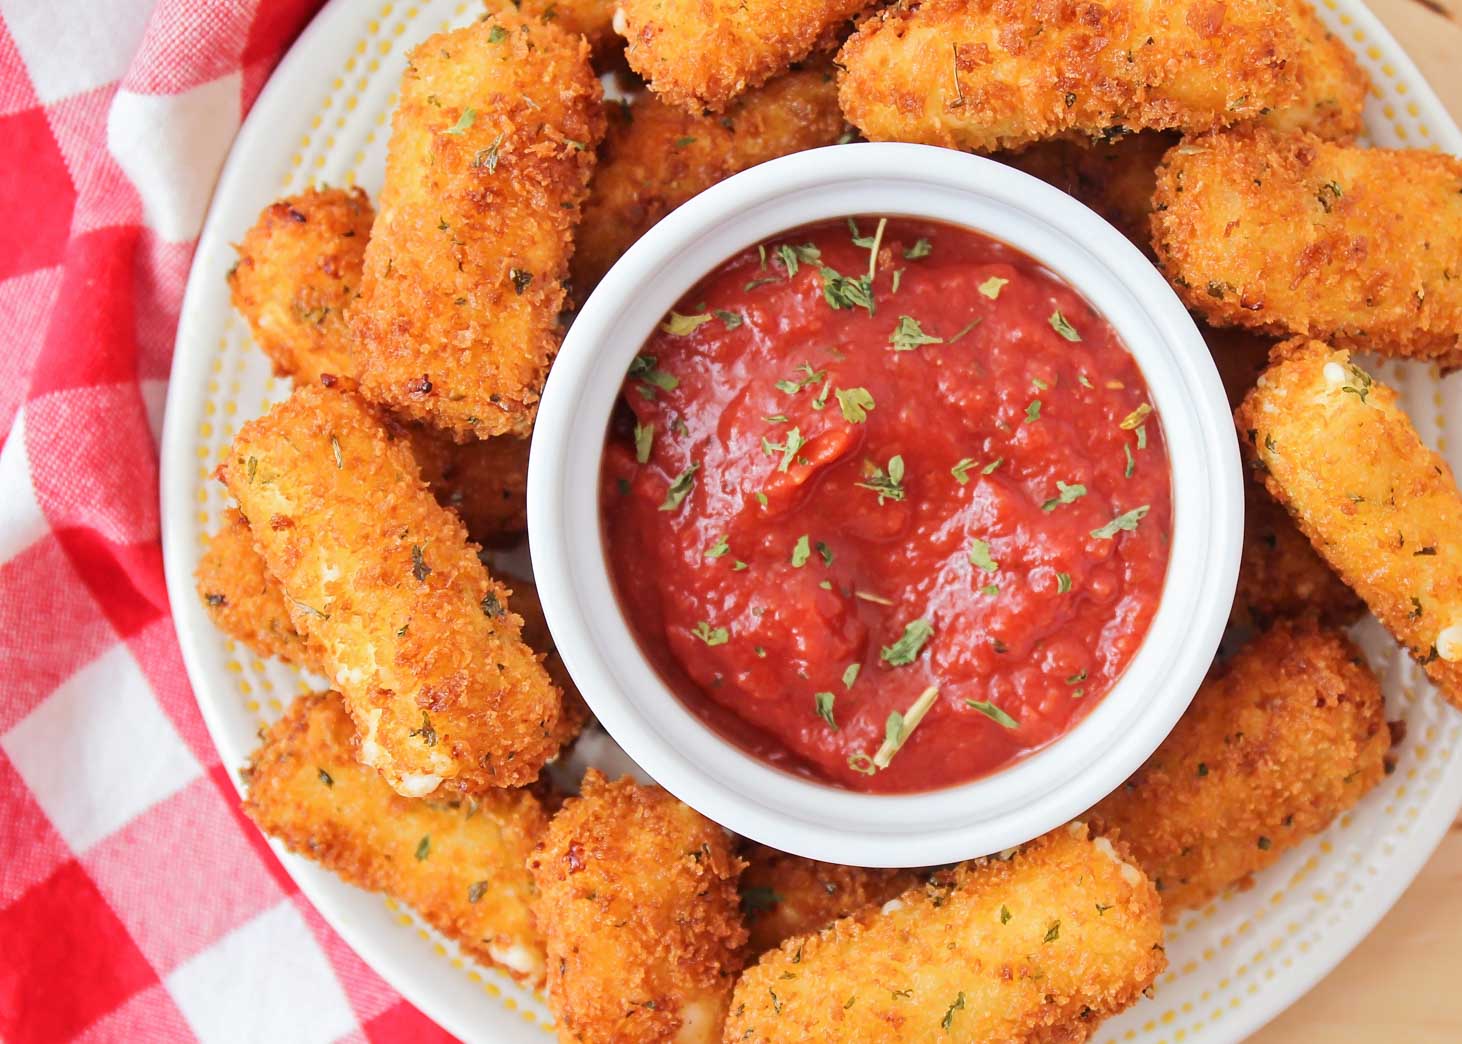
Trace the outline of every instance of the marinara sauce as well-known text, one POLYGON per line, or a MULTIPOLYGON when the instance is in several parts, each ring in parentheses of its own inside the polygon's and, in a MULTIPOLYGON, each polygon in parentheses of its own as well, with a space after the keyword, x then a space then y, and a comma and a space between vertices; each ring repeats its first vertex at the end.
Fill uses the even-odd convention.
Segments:
POLYGON ((684 703, 734 743, 783 768, 856 790, 907 793, 983 777, 1064 734, 1107 693, 1139 647, 1161 596, 1171 534, 1170 468, 1142 375, 1112 329, 1075 291, 1015 249, 970 230, 926 221, 866 218, 802 227, 726 261, 685 295, 646 344, 629 371, 602 462, 601 511, 609 559, 624 610, 644 650, 684 703))

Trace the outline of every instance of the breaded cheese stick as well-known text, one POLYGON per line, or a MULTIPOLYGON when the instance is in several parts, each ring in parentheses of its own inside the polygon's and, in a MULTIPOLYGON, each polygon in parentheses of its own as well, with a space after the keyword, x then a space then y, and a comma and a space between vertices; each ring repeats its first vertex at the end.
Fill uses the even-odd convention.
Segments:
POLYGON ((744 169, 790 153, 836 143, 845 130, 830 65, 793 71, 741 96, 722 117, 688 114, 644 92, 625 107, 609 105, 609 127, 576 239, 571 279, 576 293, 585 296, 628 247, 669 212, 708 187, 744 169))
POLYGON ((244 644, 259 657, 278 657, 310 671, 320 672, 320 651, 304 639, 293 624, 282 588, 269 572, 256 548, 248 522, 238 510, 228 509, 217 532, 206 538, 204 550, 195 573, 196 589, 211 620, 221 631, 244 644))
POLYGON ((365 253, 375 213, 363 189, 311 188, 268 205, 237 247, 238 261, 228 275, 232 303, 248 323, 257 344, 271 360, 276 374, 315 384, 323 373, 346 375, 353 373, 346 313, 360 287, 365 253))
POLYGON ((920 876, 912 870, 864 868, 811 860, 759 844, 747 844, 741 853, 747 864, 740 880, 742 906, 750 935, 746 958, 753 962, 760 954, 778 947, 785 938, 815 933, 834 921, 871 905, 882 905, 920 882, 920 876))
POLYGON ((790 4, 781 0, 618 0, 614 27, 626 40, 625 60, 663 101, 692 114, 724 112, 732 101, 746 91, 759 86, 821 49, 835 47, 839 32, 869 4, 869 0, 799 0, 790 4))
POLYGON ((970 861, 889 902, 838 921, 818 934, 789 939, 745 972, 737 984, 723 1040, 727 1042, 878 1041, 1083 1041, 1105 1019, 1134 1003, 1165 966, 1159 899, 1151 883, 1105 838, 1090 839, 1085 825, 1076 822, 1037 839, 1008 857, 970 861))
POLYGON ((324 670, 341 693, 362 737, 360 756, 404 796, 420 797, 445 787, 470 794, 529 783, 558 749, 562 697, 520 635, 521 619, 508 609, 507 589, 489 577, 458 518, 433 500, 404 441, 393 439, 375 414, 350 392, 308 385, 239 431, 220 472, 251 528, 267 568, 282 584, 296 629, 320 647, 324 670))
POLYGON ((1176 728, 1137 773, 1090 812, 1095 828, 1116 833, 1161 891, 1165 914, 1170 921, 1184 910, 1201 906, 1231 886, 1247 887, 1251 876, 1355 805, 1382 777, 1390 743, 1380 685, 1354 645, 1339 631, 1318 628, 1311 620, 1278 624, 1242 649, 1207 679, 1176 728))
POLYGON ((351 311, 362 393, 405 416, 449 431, 461 441, 505 433, 528 434, 541 387, 560 338, 558 319, 574 230, 604 127, 602 93, 582 38, 506 6, 466 28, 433 36, 412 50, 393 124, 378 215, 368 247, 360 297, 351 311))
POLYGON ((1447 462, 1424 445, 1390 388, 1375 380, 1351 360, 1348 352, 1298 338, 1275 348, 1275 361, 1235 414, 1241 444, 1249 458, 1264 469, 1264 482, 1327 561, 1416 660, 1452 704, 1462 709, 1462 500, 1447 462))
POLYGON ((270 726, 244 774, 248 789, 243 808, 263 831, 357 886, 384 893, 416 909, 422 917, 480 962, 501 968, 521 981, 538 986, 544 978, 544 952, 530 912, 532 885, 525 863, 547 825, 547 817, 529 789, 499 789, 470 800, 425 801, 400 797, 375 772, 357 761, 355 728, 337 692, 298 696, 281 719, 270 726))
POLYGON ((1103 138, 1135 130, 1180 130, 1189 134, 1223 127, 1295 101, 1299 89, 1293 63, 1299 49, 1293 22, 1270 0, 1231 0, 1223 5, 1202 0, 1133 0, 1127 3, 1022 2, 1018 0, 926 0, 916 5, 892 5, 865 21, 839 52, 841 102, 845 116, 870 140, 916 142, 986 153, 1068 133, 1103 138))
POLYGON ((658 787, 641 786, 626 778, 610 784, 592 768, 585 776, 580 797, 566 801, 528 862, 539 893, 535 908, 548 953, 548 1002, 558 1021, 560 1041, 580 1044, 669 1042, 697 1044, 719 1040, 727 1003, 742 960, 740 950, 747 936, 738 908, 737 879, 742 867, 724 831, 658 787))
POLYGON ((1309 337, 1390 356, 1433 357, 1462 347, 1462 160, 1439 153, 1340 146, 1306 134, 1279 135, 1263 128, 1247 127, 1183 142, 1169 153, 1159 172, 1153 220, 1153 245, 1167 277, 1190 307, 1213 323, 1309 337))
POLYGON ((1259 123, 1280 133, 1307 131, 1327 140, 1348 142, 1363 130, 1363 107, 1370 84, 1369 78, 1345 43, 1321 23, 1311 4, 1303 0, 1279 0, 1281 6, 1289 15, 1299 38, 1295 67, 1299 84, 1299 94, 1291 104, 1278 106, 1262 116, 1259 123))

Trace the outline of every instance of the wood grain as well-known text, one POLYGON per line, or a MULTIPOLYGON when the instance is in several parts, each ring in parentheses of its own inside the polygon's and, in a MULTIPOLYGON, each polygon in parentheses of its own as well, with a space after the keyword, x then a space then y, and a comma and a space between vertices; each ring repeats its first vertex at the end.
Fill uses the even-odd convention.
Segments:
MULTIPOLYGON (((1252 1039, 1253 1044, 1289 1044, 1322 1040, 1328 1044, 1373 1044, 1379 1040, 1424 1044, 1462 1041, 1462 991, 1457 988, 1458 971, 1462 969, 1462 819, 1458 819, 1416 881, 1367 939, 1307 996, 1252 1039)), ((1462 0, 1370 0, 1369 6, 1409 53, 1453 116, 1462 119, 1462 0)))

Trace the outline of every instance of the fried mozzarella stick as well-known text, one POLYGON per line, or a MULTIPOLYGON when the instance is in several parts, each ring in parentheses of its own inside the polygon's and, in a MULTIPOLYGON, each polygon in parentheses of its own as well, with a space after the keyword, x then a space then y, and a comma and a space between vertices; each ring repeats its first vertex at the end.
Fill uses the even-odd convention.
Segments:
POLYGON ((319 650, 303 638, 292 622, 283 590, 265 566, 264 560, 256 550, 248 522, 238 510, 228 509, 218 531, 207 539, 195 575, 196 589, 210 618, 218 628, 262 658, 276 657, 311 671, 321 671, 319 650))
POLYGON ((1285 506, 1320 553, 1413 657, 1452 704, 1462 709, 1462 498, 1446 461, 1425 446, 1391 390, 1356 365, 1346 351, 1296 339, 1275 348, 1275 361, 1235 414, 1242 445, 1251 460, 1264 468, 1266 488, 1285 506))
POLYGON ((379 417, 349 392, 309 384, 240 430, 220 471, 251 529, 267 568, 282 584, 296 630, 320 647, 325 672, 341 691, 362 738, 361 757, 403 795, 420 798, 441 786, 471 794, 530 783, 558 749, 562 697, 520 635, 522 619, 508 609, 507 589, 489 577, 458 518, 433 500, 404 441, 392 439, 379 417))
POLYGON ((431 423, 463 440, 505 433, 528 434, 541 387, 560 338, 558 322, 572 239, 604 124, 601 94, 583 39, 504 5, 484 20, 428 39, 412 51, 393 122, 380 208, 369 243, 360 298, 351 311, 362 393, 410 419, 431 423))
POLYGON ((736 985, 724 1042, 878 1041, 1083 1041, 1105 1019, 1134 1003, 1165 966, 1159 899, 1151 883, 1104 838, 1091 839, 1084 824, 1074 823, 1034 840, 1007 859, 991 858, 967 862, 879 907, 868 907, 816 934, 789 939, 743 974, 736 985))
POLYGON ((841 102, 845 116, 871 140, 913 142, 987 152, 1064 134, 1104 137, 1135 130, 1178 130, 1191 133, 1223 127, 1295 101, 1299 90, 1292 64, 1299 50, 1294 25, 1271 0, 1232 0, 1225 4, 1199 0, 1133 0, 1127 3, 1076 3, 1069 0, 927 0, 914 6, 892 5, 865 21, 839 52, 841 102))
POLYGON ((792 4, 776 0, 619 0, 613 26, 626 40, 626 61, 664 102, 691 113, 720 113, 743 92, 761 85, 818 50, 835 46, 837 35, 847 22, 867 7, 870 0, 798 0, 792 4))
POLYGON ((258 345, 272 361, 276 374, 315 384, 322 374, 347 375, 354 372, 349 352, 350 336, 346 313, 361 285, 364 256, 375 213, 363 189, 312 188, 266 206, 236 249, 240 258, 227 276, 233 305, 247 321, 258 345))
POLYGON ((548 951, 548 1001, 558 1021, 560 1041, 581 1044, 670 1042, 696 1044, 718 1040, 746 935, 738 909, 737 878, 742 866, 723 830, 658 787, 638 785, 628 778, 610 784, 592 768, 584 778, 581 796, 566 802, 528 862, 539 893, 535 909, 548 951))
POLYGON ((629 246, 672 210, 706 188, 740 171, 786 154, 836 143, 845 130, 830 66, 823 65, 786 74, 740 97, 722 117, 687 114, 644 92, 625 107, 609 106, 609 126, 576 240, 572 269, 574 292, 586 295, 629 246))
POLYGON ((499 789, 475 798, 425 801, 400 797, 373 770, 358 763, 356 731, 337 692, 301 695, 266 733, 244 774, 248 789, 243 809, 263 831, 360 888, 382 892, 416 909, 424 919, 482 963, 498 967, 532 986, 542 984, 544 969, 543 947, 532 921, 527 857, 547 826, 547 818, 529 789, 499 789))
POLYGON ((1253 641, 1210 676, 1175 729, 1139 771, 1089 814, 1096 828, 1112 832, 1130 847, 1136 861, 1158 886, 1169 921, 1186 909, 1199 907, 1232 886, 1247 887, 1251 876, 1352 807, 1381 779, 1390 742, 1379 683, 1353 644, 1341 633, 1306 622, 1283 622, 1253 641))
POLYGON ((1332 141, 1349 141, 1363 130, 1363 107, 1371 82, 1346 44, 1321 23, 1312 6, 1304 0, 1280 0, 1280 6, 1288 12, 1300 40, 1295 65, 1299 86, 1298 97, 1289 104, 1276 107, 1261 117, 1261 124, 1281 133, 1306 131, 1332 141))
POLYGON ((1244 326, 1278 335, 1295 334, 1391 356, 1435 357, 1462 347, 1462 160, 1439 153, 1361 148, 1334 144, 1306 134, 1281 135, 1252 126, 1185 142, 1170 152, 1159 172, 1153 220, 1153 246, 1169 279, 1190 307, 1215 324, 1244 326))
POLYGON ((740 879, 741 900, 750 936, 747 951, 748 960, 754 961, 760 954, 778 947, 787 938, 815 933, 838 919, 875 904, 879 905, 896 897, 919 882, 919 875, 909 870, 864 868, 811 860, 759 844, 748 844, 742 853, 747 865, 740 879))

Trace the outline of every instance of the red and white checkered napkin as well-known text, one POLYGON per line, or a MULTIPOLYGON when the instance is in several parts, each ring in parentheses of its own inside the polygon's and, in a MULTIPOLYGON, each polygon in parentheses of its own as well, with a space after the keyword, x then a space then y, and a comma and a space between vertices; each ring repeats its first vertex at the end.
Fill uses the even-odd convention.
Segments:
POLYGON ((445 1036, 371 972, 320 919, 239 812, 227 765, 220 764, 192 698, 169 616, 159 539, 157 442, 177 316, 190 258, 219 167, 244 114, 286 46, 312 15, 320 0, 0 0, 0 1039, 12 1044, 51 1044, 58 1041, 237 1041, 432 1040, 445 1036))

